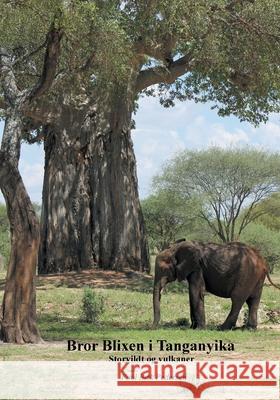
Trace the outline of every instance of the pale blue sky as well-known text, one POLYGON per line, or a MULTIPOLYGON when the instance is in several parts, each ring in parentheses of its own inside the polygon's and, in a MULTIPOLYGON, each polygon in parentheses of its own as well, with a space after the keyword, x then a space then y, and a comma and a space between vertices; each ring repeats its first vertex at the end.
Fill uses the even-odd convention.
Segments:
MULTIPOLYGON (((196 104, 192 102, 178 103, 174 108, 164 109, 155 98, 143 98, 140 102, 140 106, 136 118, 136 129, 132 133, 137 162, 139 187, 141 199, 151 192, 151 179, 159 170, 163 162, 182 149, 186 148, 199 149, 214 145, 226 147, 250 145, 280 151, 280 115, 272 115, 267 124, 263 124, 256 129, 247 123, 241 123, 234 117, 222 118, 218 117, 215 111, 211 110, 208 104, 196 104)), ((20 167, 21 172, 28 191, 33 201, 41 202, 43 174, 44 168, 44 154, 42 146, 24 144, 22 148, 20 167)), ((0 122, 0 137, 2 134, 3 124, 0 122)))

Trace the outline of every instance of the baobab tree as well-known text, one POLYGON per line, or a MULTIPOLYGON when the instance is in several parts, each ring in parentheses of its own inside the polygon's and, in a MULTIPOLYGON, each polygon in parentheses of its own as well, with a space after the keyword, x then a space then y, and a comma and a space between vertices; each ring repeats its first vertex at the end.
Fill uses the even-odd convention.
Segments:
MULTIPOLYGON (((269 112, 277 109, 279 45, 278 38, 279 6, 276 1, 223 1, 215 3, 203 1, 136 1, 113 1, 72 1, 62 4, 61 8, 69 13, 65 21, 69 31, 63 48, 60 67, 51 93, 41 102, 37 102, 32 118, 40 128, 38 136, 28 137, 31 142, 43 139, 46 153, 39 271, 44 273, 81 268, 94 265, 117 269, 126 266, 140 270, 149 270, 149 260, 142 214, 139 201, 135 159, 131 138, 132 115, 137 107, 137 100, 141 94, 159 95, 161 102, 167 107, 177 98, 183 100, 212 101, 222 115, 234 114, 240 118, 255 123, 265 120, 269 112)), ((36 75, 39 64, 32 63, 36 75)))
POLYGON ((188 0, 170 1, 81 1, 29 0, 25 2, 13 0, 1 3, 0 37, 1 51, 1 111, 6 121, 1 150, 1 188, 6 198, 12 233, 12 254, 7 277, 2 324, 2 336, 6 341, 23 342, 40 340, 35 322, 33 279, 38 243, 37 223, 17 166, 22 138, 31 142, 44 139, 46 153, 40 270, 45 272, 59 270, 63 264, 69 270, 93 264, 116 269, 127 265, 140 270, 148 269, 149 262, 138 192, 134 153, 131 138, 132 116, 141 93, 158 94, 163 104, 168 106, 177 98, 183 100, 212 101, 223 115, 232 114, 254 123, 265 120, 270 111, 277 110, 279 73, 279 5, 277 0, 254 1, 244 0, 212 2, 188 0), (160 86, 153 92, 154 85, 160 86))
MULTIPOLYGON (((104 188, 98 191, 97 186, 102 181, 94 179, 94 190, 90 187, 89 171, 95 171, 95 168, 87 169, 89 153, 91 158, 96 146, 94 139, 89 147, 89 138, 93 131, 104 130, 102 117, 94 118, 97 105, 99 110, 102 105, 108 106, 108 95, 102 96, 106 91, 110 94, 111 80, 118 83, 120 89, 130 67, 130 51, 125 33, 116 18, 113 3, 103 8, 101 2, 60 2, 65 31, 59 66, 51 92, 36 104, 29 113, 30 126, 25 135, 26 141, 33 143, 44 138, 46 154, 46 173, 43 193, 44 199, 42 211, 42 243, 40 254, 39 271, 54 271, 64 269, 77 269, 81 266, 90 266, 94 264, 105 265, 112 261, 111 253, 118 255, 119 240, 127 246, 131 242, 130 248, 126 248, 127 256, 140 270, 140 261, 145 260, 141 267, 149 264, 147 247, 141 215, 136 179, 133 188, 136 199, 132 206, 126 202, 122 203, 122 209, 119 213, 127 216, 126 222, 130 217, 130 223, 123 227, 123 216, 117 220, 118 210, 110 214, 120 232, 129 231, 129 235, 122 235, 121 239, 111 234, 105 219, 101 220, 94 215, 100 216, 106 208, 98 197, 96 205, 90 195, 92 189, 101 194, 105 189, 107 198, 111 189, 104 180, 104 188), (91 234, 94 223, 95 235, 91 234), (109 251, 110 257, 105 256, 109 251)), ((32 66, 28 65, 13 71, 24 76, 29 76, 31 66, 33 76, 40 72, 40 60, 32 58, 32 66)), ((14 3, 24 15, 25 9, 20 1, 14 3)), ((119 206, 110 199, 109 211, 115 209, 119 206)), ((135 162, 132 158, 129 162, 136 177, 135 162)), ((25 7, 35 5, 40 12, 40 6, 35 0, 25 7)), ((125 194, 120 185, 119 200, 125 194)), ((116 165, 115 172, 120 169, 116 165)), ((13 16, 7 15, 13 21, 13 16)))
MULTIPOLYGON (((132 115, 137 108, 137 101, 142 94, 159 96, 161 103, 165 106, 171 106, 176 99, 182 100, 211 101, 221 116, 232 115, 255 124, 265 120, 270 111, 278 109, 278 96, 279 34, 280 8, 277 1, 222 1, 218 2, 196 1, 96 1, 97 14, 108 15, 120 38, 109 57, 103 57, 103 62, 92 45, 92 56, 86 65, 86 76, 95 82, 95 87, 88 91, 88 79, 83 79, 80 89, 87 98, 88 110, 83 115, 71 106, 63 117, 55 117, 49 125, 45 141, 46 156, 43 203, 42 238, 40 254, 39 271, 44 273, 83 268, 95 264, 103 268, 117 269, 126 266, 143 271, 149 269, 148 251, 138 193, 134 151, 131 139, 132 115), (66 118, 70 125, 66 127, 66 118)), ((102 38, 107 44, 113 36, 109 31, 102 38)))

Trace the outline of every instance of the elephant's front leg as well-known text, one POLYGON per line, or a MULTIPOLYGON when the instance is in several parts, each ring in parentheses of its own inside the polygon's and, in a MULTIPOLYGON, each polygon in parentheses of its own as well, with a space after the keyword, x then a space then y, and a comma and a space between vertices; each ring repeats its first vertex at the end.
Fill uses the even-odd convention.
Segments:
POLYGON ((196 271, 191 274, 188 279, 189 285, 189 290, 190 312, 191 319, 192 325, 191 323, 191 328, 196 329, 196 328, 201 329, 205 329, 205 320, 204 299, 205 285, 203 277, 201 271, 196 271))

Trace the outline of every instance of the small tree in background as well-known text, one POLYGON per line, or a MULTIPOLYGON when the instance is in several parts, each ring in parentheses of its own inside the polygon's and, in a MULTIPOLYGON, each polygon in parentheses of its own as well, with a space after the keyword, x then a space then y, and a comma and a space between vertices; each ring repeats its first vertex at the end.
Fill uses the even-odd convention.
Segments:
POLYGON ((189 202, 187 204, 183 202, 177 197, 171 193, 166 191, 159 191, 159 192, 150 196, 141 203, 145 221, 147 233, 148 234, 150 249, 153 251, 161 251, 177 239, 184 233, 188 225, 192 224, 193 217, 192 210, 194 205, 189 202))
POLYGON ((158 191, 141 202, 142 209, 143 211, 150 249, 152 253, 160 251, 167 247, 176 240, 181 238, 207 240, 211 240, 213 235, 209 227, 205 222, 197 218, 198 211, 201 206, 200 202, 194 198, 187 201, 180 198, 177 194, 166 191, 158 191))
POLYGON ((269 269, 271 273, 276 269, 278 269, 280 264, 280 232, 273 231, 264 225, 260 223, 253 223, 248 225, 246 229, 242 232, 240 239, 245 242, 255 247, 259 250, 266 260, 268 264, 269 269))
MULTIPOLYGON (((258 220, 258 222, 259 222, 264 225, 271 230, 276 231, 280 231, 280 193, 273 193, 272 195, 263 201, 259 203, 259 204, 256 208, 256 212, 260 214, 261 214, 258 220)), ((280 245, 280 240, 279 242, 279 247, 280 245)))
POLYGON ((201 206, 198 211, 197 216, 206 221, 213 232, 221 241, 226 242, 238 240, 244 229, 252 222, 267 212, 265 208, 257 208, 260 202, 279 189, 280 165, 280 154, 247 148, 231 150, 213 147, 202 151, 183 151, 166 164, 161 175, 155 178, 156 187, 173 193, 177 193, 185 202, 191 199, 198 199, 201 206))

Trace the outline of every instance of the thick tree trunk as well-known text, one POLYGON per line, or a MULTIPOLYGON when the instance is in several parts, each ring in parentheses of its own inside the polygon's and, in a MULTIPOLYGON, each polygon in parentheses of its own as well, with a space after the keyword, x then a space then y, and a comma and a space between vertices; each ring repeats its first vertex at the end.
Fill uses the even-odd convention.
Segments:
POLYGON ((97 262, 100 267, 117 270, 126 267, 140 271, 149 271, 149 255, 144 226, 144 222, 139 199, 135 157, 130 133, 131 117, 131 111, 127 106, 126 102, 122 103, 122 99, 113 104, 113 109, 104 114, 98 112, 95 133, 93 138, 92 155, 90 159, 90 184, 92 195, 92 241, 97 262))
POLYGON ((11 233, 11 253, 7 273, 2 309, 2 317, 0 314, 0 336, 5 342, 18 343, 36 343, 41 340, 36 324, 36 302, 34 277, 36 272, 39 242, 39 224, 18 169, 18 165, 20 154, 21 142, 23 135, 24 122, 22 118, 24 113, 40 96, 46 94, 55 78, 60 52, 60 42, 62 35, 62 30, 53 26, 47 33, 45 54, 42 71, 37 83, 32 87, 20 90, 21 85, 17 80, 14 70, 14 54, 7 49, 1 47, 0 58, 1 91, 4 95, 6 118, 0 153, 0 188, 5 197, 11 233))
POLYGON ((57 131, 49 127, 45 143, 45 168, 41 225, 41 244, 39 254, 39 273, 43 274, 70 271, 78 271, 82 268, 89 268, 94 266, 94 259, 91 232, 90 203, 90 191, 88 179, 88 161, 84 156, 79 136, 81 134, 79 117, 75 122, 71 120, 71 116, 68 112, 68 118, 64 119, 64 129, 57 131), (78 125, 78 133, 75 133, 78 125))
POLYGON ((3 341, 11 343, 38 343, 41 339, 36 324, 36 308, 35 285, 34 279, 36 271, 39 240, 39 225, 32 204, 24 186, 20 175, 17 169, 9 160, 5 159, 5 154, 1 153, 1 171, 0 175, 1 189, 5 198, 11 230, 11 252, 6 279, 4 296, 2 307, 1 336, 3 341))
POLYGON ((149 260, 148 247, 144 227, 144 222, 139 200, 135 158, 130 132, 132 106, 127 101, 127 95, 102 103, 86 118, 73 117, 72 130, 75 121, 75 133, 65 133, 65 123, 49 134, 45 147, 46 155, 41 232, 41 243, 39 267, 39 273, 59 272, 94 266, 110 269, 121 269, 125 267, 140 271, 149 271, 149 260))

